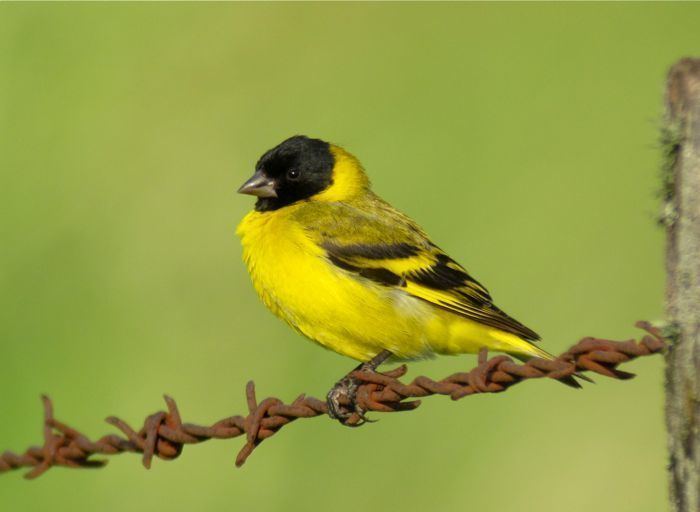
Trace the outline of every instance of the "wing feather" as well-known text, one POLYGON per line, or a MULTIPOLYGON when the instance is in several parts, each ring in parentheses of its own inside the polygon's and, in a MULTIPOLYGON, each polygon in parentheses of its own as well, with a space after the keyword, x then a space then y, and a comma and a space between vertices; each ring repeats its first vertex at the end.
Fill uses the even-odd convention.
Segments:
POLYGON ((400 288, 415 297, 456 314, 519 336, 527 340, 534 341, 540 339, 537 334, 495 306, 487 289, 467 273, 465 269, 432 243, 415 223, 382 201, 377 199, 370 210, 378 213, 368 213, 368 209, 359 209, 346 204, 337 203, 334 207, 334 215, 321 217, 334 222, 320 222, 317 215, 315 223, 305 222, 315 240, 325 253, 330 263, 346 271, 384 286, 400 288))

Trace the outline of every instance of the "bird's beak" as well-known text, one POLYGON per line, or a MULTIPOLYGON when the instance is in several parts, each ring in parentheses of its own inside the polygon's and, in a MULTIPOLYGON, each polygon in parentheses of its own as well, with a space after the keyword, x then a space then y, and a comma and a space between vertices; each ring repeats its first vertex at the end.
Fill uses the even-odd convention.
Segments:
POLYGON ((276 198, 277 194, 274 188, 274 182, 261 171, 259 170, 239 188, 237 192, 243 194, 247 194, 263 198, 276 198))

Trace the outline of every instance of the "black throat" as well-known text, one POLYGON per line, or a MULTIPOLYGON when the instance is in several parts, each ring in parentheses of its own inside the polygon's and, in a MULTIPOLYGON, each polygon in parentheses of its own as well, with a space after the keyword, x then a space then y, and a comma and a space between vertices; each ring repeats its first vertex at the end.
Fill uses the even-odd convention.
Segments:
POLYGON ((254 206, 256 211, 273 211, 311 197, 328 188, 333 182, 334 157, 330 149, 330 144, 324 141, 303 136, 295 136, 286 140, 263 155, 256 165, 256 171, 261 171, 274 182, 274 187, 277 197, 259 198, 254 206))

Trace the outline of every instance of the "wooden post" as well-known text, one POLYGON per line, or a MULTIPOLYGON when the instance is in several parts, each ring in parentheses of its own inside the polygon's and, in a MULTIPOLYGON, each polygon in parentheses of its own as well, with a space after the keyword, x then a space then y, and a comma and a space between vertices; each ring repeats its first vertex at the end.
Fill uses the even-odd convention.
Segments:
POLYGON ((668 76, 666 95, 667 121, 664 140, 665 155, 668 159, 664 169, 665 177, 665 208, 664 219, 667 226, 667 285, 666 304, 668 318, 675 332, 675 340, 667 354, 666 387, 666 418, 668 434, 670 485, 670 496, 673 512, 700 512, 700 59, 685 58, 679 61, 671 69, 668 76))

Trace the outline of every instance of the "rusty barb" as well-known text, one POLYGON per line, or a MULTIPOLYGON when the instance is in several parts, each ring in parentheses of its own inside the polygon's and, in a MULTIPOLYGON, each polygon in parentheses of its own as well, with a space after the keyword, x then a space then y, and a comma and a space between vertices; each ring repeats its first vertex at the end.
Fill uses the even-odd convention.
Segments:
MULTIPOLYGON (((236 458, 236 465, 240 467, 261 442, 277 433, 282 427, 300 418, 310 418, 328 414, 326 402, 303 394, 288 405, 273 396, 258 402, 252 380, 246 387, 248 414, 228 417, 206 427, 183 422, 177 405, 171 397, 165 396, 167 409, 148 416, 138 432, 117 417, 109 417, 106 421, 121 431, 121 435, 112 434, 93 441, 78 431, 55 419, 51 400, 44 395, 44 444, 40 447, 32 447, 20 455, 7 451, 0 456, 0 473, 24 467, 33 468, 24 476, 29 479, 38 477, 54 466, 78 468, 95 468, 104 466, 108 461, 94 457, 128 452, 141 453, 144 467, 150 468, 154 456, 167 460, 177 458, 185 445, 198 443, 212 439, 227 439, 245 435, 246 441, 236 458)), ((469 372, 456 373, 438 381, 420 375, 407 385, 398 380, 408 372, 405 365, 383 373, 354 372, 353 376, 361 381, 356 394, 356 403, 363 411, 390 412, 412 410, 420 406, 420 400, 408 400, 433 395, 449 395, 454 401, 478 393, 499 393, 526 379, 541 378, 563 379, 579 372, 590 372, 617 379, 630 379, 633 374, 619 370, 617 366, 639 357, 662 352, 667 345, 660 331, 646 322, 638 322, 636 326, 648 332, 641 340, 616 341, 586 337, 554 360, 533 359, 523 364, 514 362, 510 357, 501 355, 489 359, 485 350, 479 354, 478 365, 469 372)), ((363 423, 360 415, 356 413, 344 422, 350 427, 363 423)), ((344 405, 351 405, 348 397, 344 405)))

